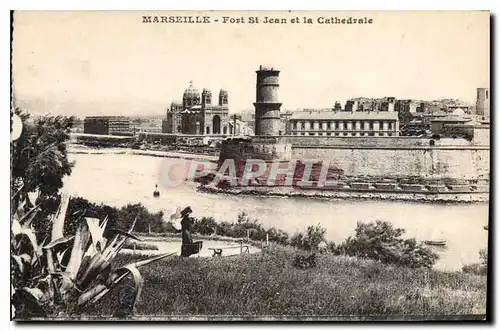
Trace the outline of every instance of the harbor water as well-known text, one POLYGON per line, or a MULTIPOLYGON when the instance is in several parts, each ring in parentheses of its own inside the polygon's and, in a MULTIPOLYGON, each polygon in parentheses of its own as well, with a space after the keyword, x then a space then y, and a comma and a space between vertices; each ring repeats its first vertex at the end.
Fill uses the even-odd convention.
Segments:
POLYGON ((446 241, 447 245, 443 248, 434 248, 441 256, 435 268, 446 270, 458 270, 465 264, 479 262, 479 250, 487 247, 488 233, 482 228, 488 224, 488 203, 448 204, 406 202, 398 201, 336 200, 212 194, 198 192, 193 184, 184 184, 174 187, 169 187, 162 185, 165 158, 141 155, 106 153, 100 154, 70 154, 69 159, 76 162, 71 175, 65 179, 65 188, 74 196, 80 196, 92 202, 108 204, 117 207, 129 204, 141 203, 153 212, 162 210, 167 214, 171 213, 178 207, 192 206, 194 217, 211 216, 217 221, 236 221, 239 213, 244 212, 252 218, 256 218, 266 227, 275 227, 285 230, 291 235, 297 231, 303 231, 310 225, 321 224, 327 231, 327 239, 339 243, 349 236, 354 234, 354 230, 358 221, 366 222, 380 220, 391 222, 394 226, 406 229, 406 237, 416 237, 419 241, 430 240, 437 231, 446 241), (153 198, 153 192, 157 183, 161 197, 153 198))

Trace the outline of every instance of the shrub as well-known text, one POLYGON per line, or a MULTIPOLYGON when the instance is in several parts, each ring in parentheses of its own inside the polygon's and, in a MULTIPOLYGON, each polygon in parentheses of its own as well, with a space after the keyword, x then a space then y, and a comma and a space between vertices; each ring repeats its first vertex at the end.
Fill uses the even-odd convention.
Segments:
POLYGON ((481 260, 481 264, 485 266, 489 265, 488 264, 488 253, 487 249, 482 249, 479 251, 479 255, 481 260))
POLYGON ((273 227, 266 232, 269 236, 269 241, 272 241, 278 243, 282 245, 286 245, 290 242, 288 242, 289 236, 286 232, 280 229, 277 229, 273 227))
POLYGON ((140 232, 149 232, 150 228, 152 232, 161 232, 163 229, 162 225, 163 221, 163 212, 153 213, 149 212, 142 204, 138 203, 139 204, 129 204, 119 210, 120 219, 122 220, 121 226, 125 228, 129 228, 137 216, 137 220, 136 227, 135 231, 140 232))
POLYGON ((339 245, 338 247, 333 241, 329 241, 327 244, 326 250, 331 253, 335 255, 340 255, 339 245))
POLYGON ((325 236, 326 230, 319 224, 315 226, 308 226, 306 233, 299 232, 295 234, 291 239, 290 244, 294 247, 301 249, 307 250, 309 251, 318 249, 318 245, 325 240, 325 236))
POLYGON ((465 273, 483 276, 487 275, 487 270, 486 266, 479 263, 475 263, 471 264, 465 265, 462 267, 462 271, 465 273))
POLYGON ((232 224, 228 222, 224 221, 220 223, 218 223, 217 228, 217 235, 230 237, 232 236, 231 227, 232 229, 232 224))
POLYGON ((217 226, 217 224, 214 218, 212 217, 202 217, 201 220, 196 219, 193 226, 193 232, 195 232, 204 235, 209 235, 214 234, 214 232, 217 226))
POLYGON ((375 260, 384 263, 400 265, 416 268, 421 267, 431 268, 439 257, 432 250, 417 242, 414 238, 410 239, 402 239, 405 229, 395 228, 388 222, 377 221, 366 223, 358 222, 356 229, 356 235, 353 237, 348 237, 337 249, 342 254, 375 260))
POLYGON ((463 272, 477 275, 487 275, 488 261, 488 253, 486 249, 480 249, 479 254, 481 261, 480 263, 476 263, 462 266, 462 270, 463 272))
POLYGON ((172 222, 169 221, 167 222, 162 223, 161 228, 161 232, 166 233, 173 233, 181 231, 179 230, 181 229, 177 229, 172 222))

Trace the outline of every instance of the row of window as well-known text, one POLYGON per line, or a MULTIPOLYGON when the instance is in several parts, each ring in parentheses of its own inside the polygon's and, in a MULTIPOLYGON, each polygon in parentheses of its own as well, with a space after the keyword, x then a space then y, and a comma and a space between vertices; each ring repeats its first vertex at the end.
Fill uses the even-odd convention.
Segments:
MULTIPOLYGON (((356 128, 356 123, 360 123, 361 130, 365 128, 365 121, 335 121, 333 122, 327 122, 327 130, 348 130, 348 123, 350 123, 352 128, 356 128)), ((302 130, 306 129, 305 122, 292 121, 292 128, 295 130, 302 130)), ((374 130, 374 124, 377 123, 379 124, 379 130, 383 128, 384 121, 367 121, 369 130, 374 130)), ((393 131, 394 122, 390 121, 384 123, 388 123, 388 129, 393 131)), ((321 122, 313 122, 314 124, 318 124, 319 129, 323 129, 323 126, 321 122)), ((314 127, 310 125, 310 128, 314 127)))
MULTIPOLYGON (((318 135, 321 136, 358 136, 355 132, 347 133, 349 132, 317 132, 319 133, 312 132, 308 132, 308 134, 306 135, 312 136, 318 135)), ((385 132, 378 132, 380 133, 376 134, 373 132, 362 132, 358 134, 360 135, 359 136, 393 136, 392 132, 383 133, 385 132)), ((307 132, 293 132, 292 135, 301 135, 303 136, 307 134, 305 133, 307 132)))

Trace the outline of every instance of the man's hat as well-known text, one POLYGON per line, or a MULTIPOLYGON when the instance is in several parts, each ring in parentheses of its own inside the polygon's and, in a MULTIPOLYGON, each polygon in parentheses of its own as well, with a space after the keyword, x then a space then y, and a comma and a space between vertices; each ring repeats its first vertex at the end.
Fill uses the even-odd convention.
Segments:
POLYGON ((185 216, 187 214, 192 213, 192 210, 190 206, 187 207, 181 211, 181 216, 185 216))

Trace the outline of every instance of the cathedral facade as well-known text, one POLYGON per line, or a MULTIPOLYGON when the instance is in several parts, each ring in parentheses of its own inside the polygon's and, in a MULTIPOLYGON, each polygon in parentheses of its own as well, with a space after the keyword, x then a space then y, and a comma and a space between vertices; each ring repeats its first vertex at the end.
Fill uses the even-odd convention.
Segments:
POLYGON ((172 102, 167 112, 162 124, 162 133, 173 133, 199 135, 231 134, 228 103, 228 94, 226 90, 221 89, 218 96, 218 104, 212 104, 212 93, 207 89, 203 89, 201 96, 198 90, 194 87, 191 81, 190 86, 184 91, 182 103, 172 102))

